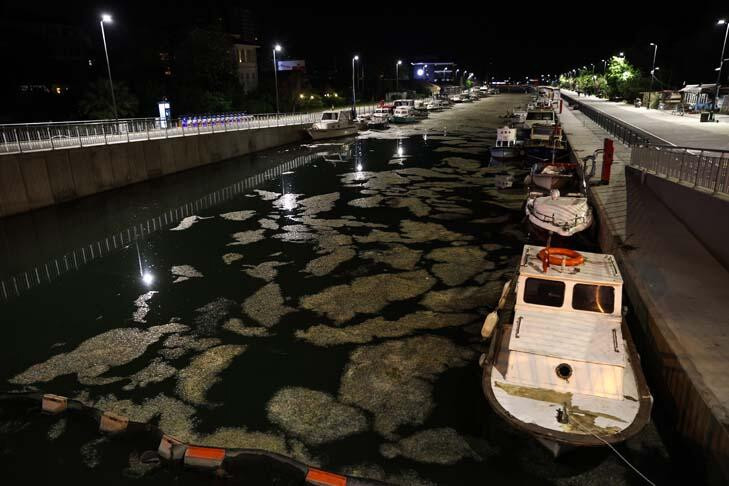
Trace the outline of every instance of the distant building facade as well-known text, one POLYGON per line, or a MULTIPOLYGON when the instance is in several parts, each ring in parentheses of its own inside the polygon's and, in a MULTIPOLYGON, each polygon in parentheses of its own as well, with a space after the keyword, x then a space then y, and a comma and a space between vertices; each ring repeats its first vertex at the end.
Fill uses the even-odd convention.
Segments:
POLYGON ((257 50, 259 46, 254 44, 246 43, 242 43, 238 41, 234 41, 233 46, 234 61, 237 66, 237 71, 238 79, 243 89, 244 93, 248 93, 257 89, 259 81, 258 66, 258 57, 257 50))

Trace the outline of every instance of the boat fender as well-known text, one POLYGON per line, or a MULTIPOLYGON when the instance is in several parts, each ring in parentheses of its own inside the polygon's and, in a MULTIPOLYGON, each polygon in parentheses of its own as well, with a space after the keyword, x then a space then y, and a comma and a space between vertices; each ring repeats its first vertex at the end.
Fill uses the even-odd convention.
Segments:
POLYGON ((185 451, 184 456, 184 464, 191 467, 210 468, 216 468, 221 466, 225 456, 225 450, 226 449, 194 446, 188 446, 185 451))
POLYGON ((45 394, 42 398, 42 411, 46 413, 53 414, 58 414, 63 412, 67 409, 68 405, 68 399, 62 396, 51 394, 45 394))
POLYGON ((307 484, 318 486, 347 486, 347 477, 314 468, 309 468, 305 479, 307 484))
POLYGON ((129 424, 129 419, 111 412, 103 412, 100 418, 100 422, 99 431, 107 433, 114 434, 122 432, 126 430, 129 424))
POLYGON ((187 448, 185 444, 171 436, 165 434, 163 435, 158 448, 158 452, 159 456, 167 460, 178 461, 183 459, 187 448))
POLYGON ((551 189, 550 192, 550 196, 552 200, 555 200, 559 199, 560 195, 560 193, 558 189, 551 189))
POLYGON ((486 357, 487 358, 485 353, 482 353, 479 357, 479 358, 478 362, 480 367, 483 367, 486 361, 486 357))

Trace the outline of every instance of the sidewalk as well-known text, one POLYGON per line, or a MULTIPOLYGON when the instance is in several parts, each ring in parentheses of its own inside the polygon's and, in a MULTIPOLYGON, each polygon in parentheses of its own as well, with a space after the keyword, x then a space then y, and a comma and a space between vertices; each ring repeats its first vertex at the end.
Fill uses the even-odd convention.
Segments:
POLYGON ((650 133, 672 145, 704 148, 729 150, 729 115, 719 115, 721 121, 717 123, 701 123, 698 115, 676 116, 667 111, 639 108, 626 103, 611 102, 594 96, 577 96, 576 92, 568 90, 562 90, 566 94, 575 99, 620 120, 650 133))

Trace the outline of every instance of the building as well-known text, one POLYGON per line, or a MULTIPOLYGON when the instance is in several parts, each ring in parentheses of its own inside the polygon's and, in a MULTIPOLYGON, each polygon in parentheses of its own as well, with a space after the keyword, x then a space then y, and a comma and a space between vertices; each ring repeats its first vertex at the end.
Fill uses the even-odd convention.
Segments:
POLYGON ((411 64, 411 78, 415 80, 426 81, 434 83, 450 83, 456 81, 456 64, 452 62, 415 62, 411 64))
POLYGON ((249 43, 243 43, 238 39, 234 39, 233 46, 234 61, 237 65, 237 71, 238 79, 245 93, 256 90, 259 82, 258 69, 258 57, 257 50, 260 46, 249 43))

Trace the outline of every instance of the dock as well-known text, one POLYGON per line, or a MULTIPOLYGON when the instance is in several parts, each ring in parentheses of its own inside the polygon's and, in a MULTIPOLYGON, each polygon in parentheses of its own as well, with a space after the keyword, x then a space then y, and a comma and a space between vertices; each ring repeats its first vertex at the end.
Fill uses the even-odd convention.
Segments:
MULTIPOLYGON (((700 187, 698 167, 693 185, 666 177, 658 171, 648 171, 631 162, 631 147, 615 139, 615 154, 609 184, 590 186, 589 196, 599 218, 599 241, 603 251, 613 253, 620 264, 632 309, 628 319, 638 342, 642 360, 655 400, 655 419, 667 426, 660 428, 672 436, 663 438, 677 453, 687 454, 699 475, 709 484, 727 484, 729 480, 729 377, 726 364, 729 360, 729 276, 726 255, 713 233, 726 231, 729 205, 723 176, 729 172, 729 155, 711 159, 716 177, 714 192, 700 187), (687 221, 687 211, 695 207, 695 221, 687 221)), ((704 144, 707 149, 729 149, 728 125, 723 123, 701 124, 695 119, 674 117, 665 113, 649 114, 613 103, 595 99, 578 98, 567 91, 559 118, 571 147, 573 160, 580 160, 603 146, 604 139, 617 137, 580 111, 586 106, 622 122, 631 135, 672 146, 704 144), (677 120, 662 120, 663 116, 677 120)), ((602 157, 598 157, 596 174, 599 179, 602 157)))

